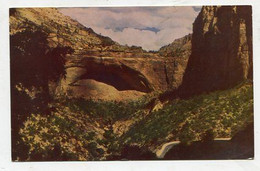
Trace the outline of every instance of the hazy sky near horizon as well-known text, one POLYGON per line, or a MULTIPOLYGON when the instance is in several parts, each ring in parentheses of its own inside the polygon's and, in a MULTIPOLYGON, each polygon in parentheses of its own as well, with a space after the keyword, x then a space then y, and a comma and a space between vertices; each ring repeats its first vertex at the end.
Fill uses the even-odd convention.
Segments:
POLYGON ((183 37, 189 33, 192 33, 192 25, 199 12, 202 7, 194 7, 188 6, 186 7, 99 7, 77 8, 59 8, 60 12, 78 21, 85 26, 93 29, 97 33, 111 38, 119 43, 124 45, 126 44, 130 46, 134 45, 138 46, 142 46, 146 50, 158 50, 159 48, 172 42, 177 38, 183 37))

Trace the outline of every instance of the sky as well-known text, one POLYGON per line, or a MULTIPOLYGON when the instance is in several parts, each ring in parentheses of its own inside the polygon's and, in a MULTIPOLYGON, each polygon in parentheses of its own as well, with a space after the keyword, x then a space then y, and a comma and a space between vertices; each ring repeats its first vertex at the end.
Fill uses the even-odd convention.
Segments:
POLYGON ((170 43, 174 41, 175 39, 180 38, 192 32, 192 25, 199 12, 202 7, 195 7, 188 6, 184 7, 104 7, 72 8, 62 8, 58 9, 64 14, 67 15, 76 20, 85 26, 93 29, 97 33, 109 37, 115 41, 123 45, 127 45, 132 46, 132 45, 139 46, 146 50, 157 50, 161 47, 170 43))

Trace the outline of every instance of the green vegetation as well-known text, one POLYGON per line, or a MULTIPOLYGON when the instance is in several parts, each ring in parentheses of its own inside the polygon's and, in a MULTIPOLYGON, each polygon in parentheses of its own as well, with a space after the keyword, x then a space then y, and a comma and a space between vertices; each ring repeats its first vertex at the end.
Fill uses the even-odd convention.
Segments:
POLYGON ((28 160, 86 160, 97 159, 101 157, 103 151, 101 148, 97 148, 94 137, 95 133, 94 132, 82 129, 76 121, 66 116, 62 116, 58 113, 54 113, 53 115, 45 117, 46 116, 36 115, 32 114, 30 118, 24 123, 24 128, 20 129, 20 134, 24 143, 28 150, 26 158, 28 160), (92 156, 92 159, 88 158, 88 156, 92 156), (56 152, 53 154, 54 150, 56 152))
POLYGON ((29 160, 91 160, 120 159, 120 156, 133 156, 125 152, 125 148, 130 147, 134 147, 138 149, 137 145, 143 149, 147 149, 157 147, 163 143, 170 140, 181 140, 185 145, 195 140, 209 141, 215 137, 231 137, 237 132, 253 120, 253 96, 251 83, 244 83, 234 88, 228 90, 215 92, 208 94, 202 95, 186 100, 177 99, 164 105, 162 109, 150 112, 147 116, 140 116, 144 113, 144 109, 147 104, 145 99, 139 101, 126 103, 122 102, 110 102, 79 99, 67 99, 62 102, 57 102, 52 104, 56 108, 51 115, 45 116, 32 114, 24 123, 24 126, 19 133, 21 137, 20 145, 23 150, 27 150, 27 156, 21 156, 20 159, 29 160), (116 121, 135 120, 126 133, 120 135, 113 133, 113 127, 116 121), (57 151, 54 158, 53 151, 57 151), (171 139, 167 139, 170 135, 171 139))
POLYGON ((90 100, 86 100, 82 98, 75 98, 71 99, 66 99, 64 103, 61 105, 68 106, 72 112, 81 112, 86 114, 90 117, 94 119, 99 119, 107 123, 108 122, 112 123, 119 120, 128 119, 132 117, 136 112, 142 109, 145 103, 145 99, 143 99, 136 101, 121 102, 116 101, 90 100))
POLYGON ((12 143, 13 157, 16 158, 19 152, 14 148, 19 145, 20 139, 18 133, 24 122, 31 113, 38 112, 44 115, 50 114, 50 110, 48 106, 52 99, 49 90, 49 82, 53 81, 54 82, 60 79, 60 77, 65 77, 66 72, 64 67, 65 61, 64 56, 74 51, 69 47, 58 47, 52 48, 48 46, 48 40, 47 42, 48 35, 36 27, 32 26, 30 29, 22 31, 10 36, 10 55, 11 77, 11 88, 12 126, 12 143))
POLYGON ((20 159, 25 160, 80 160, 104 160, 106 156, 119 154, 121 148, 119 143, 118 145, 118 137, 115 133, 114 135, 112 126, 115 121, 128 119, 143 106, 144 101, 132 101, 128 103, 122 102, 113 102, 86 100, 81 98, 67 99, 61 102, 52 103, 52 106, 56 106, 55 110, 53 111, 51 115, 44 116, 41 114, 33 114, 25 121, 23 126, 19 133, 21 137, 19 143, 23 145, 17 150, 20 152, 25 150, 25 152, 20 154, 28 154, 24 156, 18 155, 20 159), (52 150, 56 150, 56 159, 53 158, 52 150))
POLYGON ((244 83, 234 88, 228 90, 215 92, 208 94, 202 95, 186 100, 177 100, 169 103, 159 110, 152 113, 135 125, 121 138, 124 143, 137 143, 141 145, 150 144, 160 144, 166 140, 165 137, 172 133, 172 140, 180 140, 185 143, 188 143, 194 140, 201 140, 207 131, 212 130, 214 135, 217 137, 231 137, 246 124, 253 121, 253 89, 251 83, 244 83))

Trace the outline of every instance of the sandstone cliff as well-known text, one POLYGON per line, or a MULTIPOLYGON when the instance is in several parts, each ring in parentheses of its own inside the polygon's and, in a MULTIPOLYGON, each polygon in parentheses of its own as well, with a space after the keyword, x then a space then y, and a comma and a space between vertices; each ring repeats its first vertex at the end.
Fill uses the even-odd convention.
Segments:
POLYGON ((181 38, 175 40, 171 43, 167 45, 162 47, 159 49, 159 53, 161 56, 174 57, 178 57, 185 58, 185 59, 189 57, 191 52, 191 42, 192 34, 189 34, 181 38))
POLYGON ((101 51, 105 52, 106 51, 122 49, 126 50, 131 49, 127 47, 120 45, 109 38, 95 33, 91 28, 87 28, 78 22, 60 13, 58 9, 54 8, 15 8, 10 10, 10 35, 14 34, 21 31, 30 29, 39 28, 44 32, 48 34, 49 46, 53 47, 60 46, 68 46, 72 47, 75 51, 75 53, 79 53, 87 51, 90 53, 96 53, 101 51))
POLYGON ((167 75, 169 75, 168 80, 171 86, 171 88, 178 88, 179 86, 182 82, 184 72, 185 72, 188 61, 191 54, 191 42, 192 34, 189 34, 181 38, 175 40, 171 43, 167 45, 160 48, 158 52, 161 56, 165 57, 166 62, 169 59, 173 59, 174 63, 166 63, 167 74, 168 73, 172 73, 167 75))
POLYGON ((252 10, 250 6, 204 6, 195 21, 193 26, 192 45, 192 53, 190 57, 180 90, 181 96, 188 96, 231 87, 239 83, 248 78, 252 78, 252 10))
POLYGON ((171 45, 167 46, 166 51, 162 49, 159 53, 146 52, 142 48, 134 46, 130 47, 121 45, 108 38, 95 33, 91 28, 87 28, 71 18, 60 13, 58 9, 52 8, 21 8, 10 10, 10 34, 12 35, 24 30, 33 29, 38 28, 48 34, 48 42, 50 47, 64 46, 68 46, 73 48, 75 52, 66 58, 66 79, 61 78, 60 82, 53 84, 50 89, 55 97, 58 95, 64 95, 76 97, 93 98, 112 100, 120 100, 136 98, 153 91, 164 91, 172 88, 176 88, 181 84, 182 78, 187 62, 190 51, 190 36, 175 41, 173 49, 178 46, 179 51, 179 56, 173 53, 169 54, 172 50, 171 45))
MULTIPOLYGON (((74 56, 70 56, 66 66, 67 79, 62 79, 60 84, 56 90, 56 94, 64 94, 70 97, 79 97, 109 100, 119 100, 134 99, 156 90, 166 90, 169 86, 167 81, 165 67, 165 62, 164 58, 128 58, 122 57, 118 58, 112 57, 91 57, 82 55, 79 60, 74 56)), ((167 64, 173 67, 173 60, 169 60, 167 64)))

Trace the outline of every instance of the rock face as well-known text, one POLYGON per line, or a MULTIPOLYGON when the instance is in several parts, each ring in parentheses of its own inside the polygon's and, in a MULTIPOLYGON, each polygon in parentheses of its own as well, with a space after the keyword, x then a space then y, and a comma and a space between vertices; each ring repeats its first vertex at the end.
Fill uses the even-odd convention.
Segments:
POLYGON ((189 58, 191 54, 191 42, 192 34, 189 34, 181 38, 175 40, 171 43, 169 45, 163 46, 163 47, 159 49, 159 54, 164 57, 165 57, 166 61, 173 58, 174 59, 173 68, 171 65, 173 64, 168 65, 166 64, 167 73, 169 73, 170 77, 168 77, 168 80, 170 84, 172 89, 177 88, 178 88, 181 83, 182 83, 183 75, 185 71, 189 58))
POLYGON ((168 89, 173 84, 169 84, 168 77, 174 77, 167 72, 166 65, 172 68, 167 68, 168 70, 172 71, 174 66, 174 59, 164 60, 166 59, 161 57, 153 58, 131 58, 99 57, 82 56, 79 58, 74 56, 70 56, 66 65, 66 79, 62 79, 59 86, 56 89, 56 94, 59 94, 74 97, 79 97, 110 100, 124 100, 137 98, 155 90, 160 91, 168 89))
POLYGON ((21 8, 10 10, 10 34, 12 35, 27 29, 39 29, 48 34, 48 42, 50 47, 64 46, 68 46, 74 49, 74 53, 66 57, 66 79, 62 78, 59 83, 52 83, 50 87, 51 93, 54 97, 59 97, 59 95, 64 95, 70 97, 80 97, 96 99, 115 100, 121 100, 137 98, 153 91, 164 91, 168 89, 177 88, 181 83, 183 74, 189 57, 191 45, 190 36, 185 37, 177 40, 171 44, 161 49, 159 53, 155 52, 153 53, 144 51, 141 47, 134 46, 130 47, 121 45, 107 37, 96 34, 91 28, 87 28, 76 21, 60 13, 58 9, 52 8, 21 8))
POLYGON ((228 88, 233 86, 243 81, 243 80, 252 78, 252 11, 251 6, 204 6, 195 21, 193 26, 192 45, 192 53, 188 62, 186 71, 184 75, 183 82, 180 88, 180 92, 181 96, 189 96, 211 91, 228 88))
POLYGON ((95 33, 91 28, 87 28, 83 26, 83 25, 67 16, 66 16, 59 12, 59 10, 55 8, 14 8, 10 10, 10 34, 12 35, 18 32, 28 29, 32 30, 36 28, 48 34, 48 41, 50 47, 63 46, 68 46, 72 47, 75 51, 75 53, 79 53, 89 51, 89 53, 98 52, 102 50, 104 52, 109 51, 112 49, 114 50, 127 49, 127 47, 120 45, 109 38, 95 33))
POLYGON ((159 49, 159 54, 163 56, 172 57, 178 57, 185 58, 189 58, 189 57, 191 53, 191 44, 192 34, 189 34, 181 38, 175 40, 171 43, 168 45, 164 46, 159 49))

